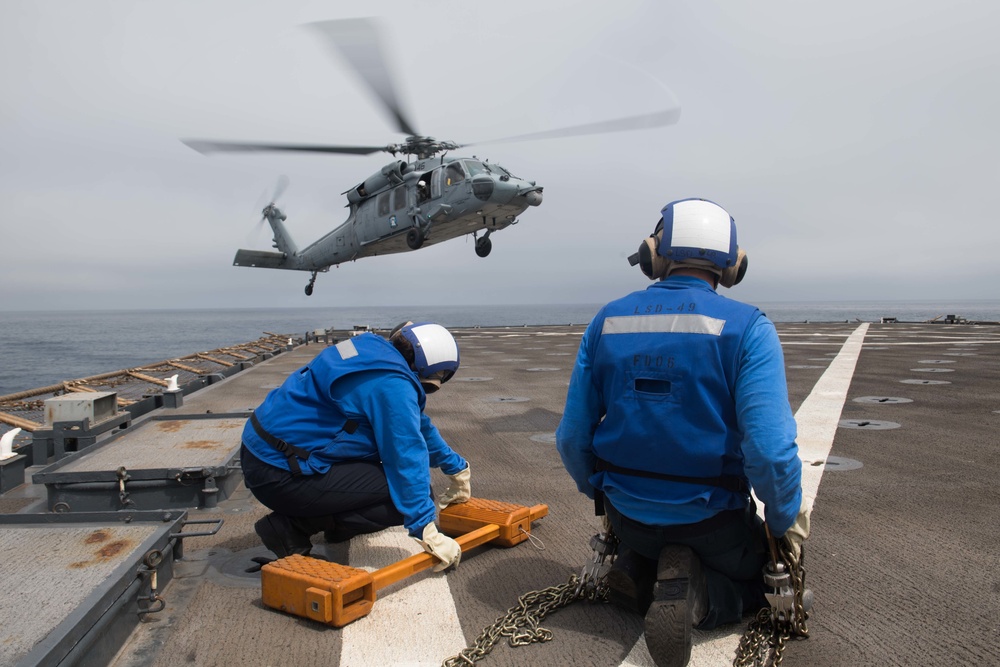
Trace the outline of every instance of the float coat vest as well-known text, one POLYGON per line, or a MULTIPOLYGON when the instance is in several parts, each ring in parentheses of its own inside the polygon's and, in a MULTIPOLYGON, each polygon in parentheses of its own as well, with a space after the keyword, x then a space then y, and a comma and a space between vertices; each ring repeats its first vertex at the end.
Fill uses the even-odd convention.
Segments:
POLYGON ((299 474, 294 470, 296 463, 302 474, 326 473, 333 462, 347 460, 380 460, 372 428, 363 415, 347 415, 341 409, 335 386, 338 380, 350 374, 368 371, 379 371, 407 378, 417 390, 420 411, 424 409, 426 395, 415 374, 392 344, 376 334, 366 333, 348 339, 324 350, 308 364, 295 372, 279 387, 270 392, 261 406, 254 411, 260 430, 249 419, 243 431, 242 441, 260 461, 299 474), (265 440, 266 436, 286 443, 298 451, 291 466, 287 455, 265 440))
POLYGON ((591 483, 625 514, 671 513, 663 524, 675 523, 686 514, 682 506, 690 506, 688 515, 704 517, 723 510, 745 508, 750 490, 744 471, 734 394, 743 337, 760 313, 755 307, 721 296, 711 289, 663 281, 608 304, 598 317, 600 335, 590 358, 594 360, 593 375, 607 412, 595 432, 592 445, 599 462, 591 483))

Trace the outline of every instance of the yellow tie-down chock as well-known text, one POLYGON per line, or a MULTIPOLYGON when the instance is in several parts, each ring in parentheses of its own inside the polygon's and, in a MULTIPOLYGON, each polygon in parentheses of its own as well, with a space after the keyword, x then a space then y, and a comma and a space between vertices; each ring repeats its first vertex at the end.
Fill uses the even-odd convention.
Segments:
MULTIPOLYGON (((336 627, 341 627, 370 613, 376 599, 376 592, 438 563, 438 558, 426 552, 413 555, 372 572, 306 556, 292 555, 265 565, 261 568, 262 601, 265 606, 336 627)), ((529 539, 532 522, 547 515, 548 507, 542 504, 531 507, 473 497, 468 502, 450 505, 439 513, 438 525, 441 532, 455 538, 463 553, 488 542, 509 548, 529 539)))

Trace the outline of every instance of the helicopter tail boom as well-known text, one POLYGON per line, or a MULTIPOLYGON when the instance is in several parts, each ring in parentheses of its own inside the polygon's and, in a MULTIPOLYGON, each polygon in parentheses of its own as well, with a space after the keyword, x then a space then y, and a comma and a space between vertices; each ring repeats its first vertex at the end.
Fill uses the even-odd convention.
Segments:
POLYGON ((308 266, 303 266, 299 260, 297 247, 290 237, 283 223, 288 217, 272 203, 262 210, 262 215, 272 227, 273 233, 273 244, 280 252, 239 249, 234 259, 234 266, 295 270, 303 270, 314 271, 316 267, 308 266))
POLYGON ((298 248, 291 238, 282 222, 287 219, 286 215, 272 203, 265 207, 262 214, 267 220, 273 231, 273 236, 274 246, 283 254, 289 256, 295 256, 298 252, 298 248))

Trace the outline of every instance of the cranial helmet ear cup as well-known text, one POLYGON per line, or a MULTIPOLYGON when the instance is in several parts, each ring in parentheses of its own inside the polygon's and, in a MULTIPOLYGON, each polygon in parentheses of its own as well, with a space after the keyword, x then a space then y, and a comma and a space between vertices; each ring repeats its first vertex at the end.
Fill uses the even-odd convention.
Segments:
POLYGON ((730 288, 741 282, 746 273, 748 265, 748 259, 746 254, 742 248, 737 248, 737 259, 735 265, 722 271, 719 283, 724 287, 730 288))
POLYGON ((638 251, 639 265, 641 270, 646 276, 652 280, 657 280, 665 277, 672 262, 661 255, 657 252, 657 248, 662 235, 662 231, 653 236, 647 237, 640 246, 638 251))

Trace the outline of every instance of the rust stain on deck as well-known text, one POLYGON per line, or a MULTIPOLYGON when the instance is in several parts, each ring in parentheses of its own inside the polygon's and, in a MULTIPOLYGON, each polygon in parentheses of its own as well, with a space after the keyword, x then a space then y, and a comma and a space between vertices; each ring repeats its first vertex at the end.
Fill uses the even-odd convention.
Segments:
POLYGON ((106 530, 100 529, 93 532, 84 539, 84 544, 93 544, 106 541, 110 538, 110 534, 106 530))
MULTIPOLYGON (((68 566, 69 569, 82 569, 100 562, 110 560, 123 553, 126 553, 134 548, 135 541, 122 539, 105 544, 95 551, 92 558, 71 563, 68 566)), ((106 530, 97 530, 85 538, 84 542, 88 544, 95 544, 107 541, 111 536, 106 530)))
POLYGON ((222 444, 218 441, 208 440, 195 440, 186 442, 183 446, 183 448, 200 449, 212 449, 222 444))
POLYGON ((187 420, 180 420, 176 421, 167 421, 159 422, 157 425, 160 431, 172 433, 180 431, 183 427, 189 423, 187 420))

